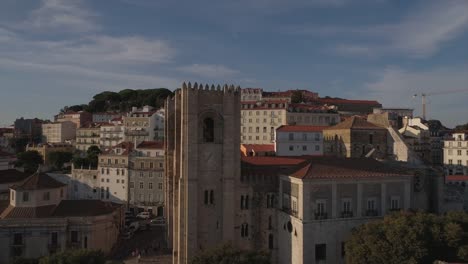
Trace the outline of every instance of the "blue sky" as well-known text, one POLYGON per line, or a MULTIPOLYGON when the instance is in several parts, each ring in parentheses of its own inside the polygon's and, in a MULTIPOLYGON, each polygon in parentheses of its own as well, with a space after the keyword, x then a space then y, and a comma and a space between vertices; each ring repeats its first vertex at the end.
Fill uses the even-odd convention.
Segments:
POLYGON ((439 119, 449 126, 468 122, 468 92, 452 92, 468 89, 468 0, 413 1, 395 0, 229 0, 222 1, 194 0, 163 1, 153 0, 43 0, 39 1, 19 0, 1 0, 0 8, 0 126, 9 125, 18 117, 52 118, 63 106, 88 102, 94 94, 107 90, 116 91, 127 88, 137 89, 163 87, 174 89, 186 80, 208 83, 231 83, 245 87, 261 87, 266 90, 309 89, 325 95, 357 99, 376 99, 387 107, 411 107, 420 114, 420 98, 411 98, 414 93, 436 93, 428 98, 428 117, 439 119))

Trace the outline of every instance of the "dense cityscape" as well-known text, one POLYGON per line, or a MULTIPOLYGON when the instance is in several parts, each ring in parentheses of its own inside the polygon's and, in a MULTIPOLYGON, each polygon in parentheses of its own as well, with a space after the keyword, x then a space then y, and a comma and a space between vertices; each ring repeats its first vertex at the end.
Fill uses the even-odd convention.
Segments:
POLYGON ((468 264, 468 0, 240 0, 230 1, 208 0, 38 0, 34 1, 0 0, 0 264, 427 264, 468 264))
POLYGON ((271 92, 258 88, 242 88, 231 85, 206 85, 188 82, 173 92, 163 89, 98 93, 90 103, 64 107, 50 120, 17 118, 13 125, 0 129, 1 165, 0 178, 2 194, 0 220, 1 247, 0 262, 7 263, 18 257, 37 258, 72 249, 100 250, 108 259, 121 260, 141 259, 188 264, 199 252, 229 241, 236 249, 266 252, 270 263, 342 263, 346 257, 344 244, 355 228, 399 211, 421 211, 442 214, 451 211, 464 211, 468 202, 465 190, 468 174, 468 132, 466 125, 451 129, 444 127, 443 122, 414 116, 414 109, 386 108, 376 101, 323 97, 310 90, 290 90, 271 92), (159 94, 149 105, 142 105, 147 99, 139 99, 138 93, 159 94), (125 111, 109 109, 132 101, 136 104, 125 111))

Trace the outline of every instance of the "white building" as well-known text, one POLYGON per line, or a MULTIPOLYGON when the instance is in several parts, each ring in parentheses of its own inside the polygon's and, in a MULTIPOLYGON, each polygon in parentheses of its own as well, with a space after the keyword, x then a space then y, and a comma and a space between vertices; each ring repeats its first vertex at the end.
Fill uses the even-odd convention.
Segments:
POLYGON ((95 123, 107 123, 114 119, 122 117, 120 113, 114 113, 104 112, 102 113, 93 113, 92 116, 92 122, 95 123))
POLYGON ((447 175, 468 175, 468 132, 456 132, 452 134, 452 139, 444 140, 444 164, 445 170, 447 175))
POLYGON ((164 138, 164 117, 163 110, 156 110, 150 106, 144 106, 143 108, 139 109, 135 107, 132 108, 132 111, 122 118, 124 127, 124 141, 129 142, 135 142, 139 143, 143 141, 152 141, 164 138))
POLYGON ((76 131, 77 127, 75 123, 68 121, 61 122, 57 122, 42 124, 42 143, 64 143, 67 141, 74 140, 76 136, 76 131))
POLYGON ((100 128, 100 145, 102 149, 113 147, 123 142, 124 140, 124 131, 125 129, 120 119, 116 119, 107 124, 102 124, 100 128))
POLYGON ((16 185, 10 186, 8 206, 0 208, 0 263, 11 263, 14 257, 36 258, 73 248, 93 250, 101 250, 106 254, 110 252, 113 246, 117 241, 119 232, 123 225, 122 216, 122 206, 112 203, 108 203, 96 200, 65 200, 67 187, 44 173, 35 173, 16 185))
POLYGON ((284 125, 276 129, 276 133, 275 150, 277 156, 291 156, 314 155, 323 155, 323 129, 326 127, 320 126, 308 126, 288 125, 284 125))

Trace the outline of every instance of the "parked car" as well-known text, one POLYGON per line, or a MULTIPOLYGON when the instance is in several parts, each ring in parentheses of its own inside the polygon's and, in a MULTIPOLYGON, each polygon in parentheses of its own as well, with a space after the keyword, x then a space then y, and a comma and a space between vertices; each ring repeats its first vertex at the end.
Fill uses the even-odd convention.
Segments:
POLYGON ((155 218, 157 219, 152 219, 150 222, 150 224, 154 226, 158 226, 165 225, 166 222, 164 218, 155 218))
POLYGON ((143 212, 139 213, 136 217, 142 219, 149 219, 151 215, 150 214, 149 212, 143 212))
POLYGON ((129 230, 123 232, 122 234, 122 238, 125 239, 130 239, 134 234, 134 230, 133 232, 130 228, 129 230))
POLYGON ((130 230, 134 232, 137 232, 135 231, 139 230, 140 227, 139 222, 132 222, 131 224, 130 222, 129 229, 130 230))

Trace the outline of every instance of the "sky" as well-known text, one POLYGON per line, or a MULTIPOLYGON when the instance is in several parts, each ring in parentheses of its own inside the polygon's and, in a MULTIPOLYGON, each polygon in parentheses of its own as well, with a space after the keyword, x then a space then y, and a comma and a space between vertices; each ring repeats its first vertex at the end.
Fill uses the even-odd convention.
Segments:
POLYGON ((441 120, 448 127, 468 122, 468 0, 260 0, 177 0, 173 1, 153 0, 0 0, 0 126, 11 125, 16 118, 52 118, 63 106, 87 103, 99 92, 165 87, 172 90, 181 86, 182 81, 215 84, 231 84, 273 91, 292 89, 308 89, 322 96, 377 100, 385 107, 399 107, 414 108, 416 116, 421 114, 421 98, 412 95, 424 93, 428 94, 428 118, 441 120))

